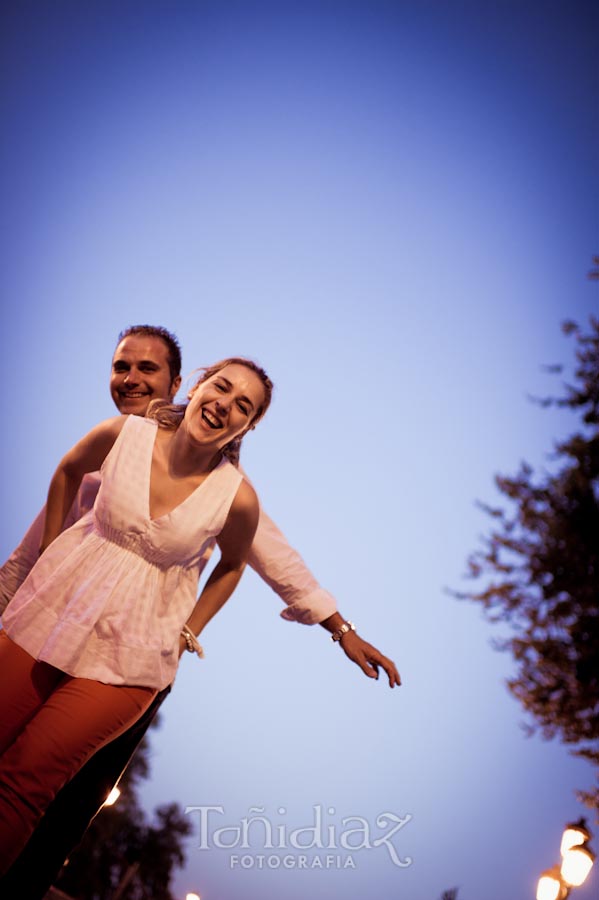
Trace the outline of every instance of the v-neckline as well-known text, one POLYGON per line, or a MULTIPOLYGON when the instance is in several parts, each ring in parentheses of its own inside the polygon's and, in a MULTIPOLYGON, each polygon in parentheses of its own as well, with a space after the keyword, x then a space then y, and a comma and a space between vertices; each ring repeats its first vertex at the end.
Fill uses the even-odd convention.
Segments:
POLYGON ((209 479, 211 475, 217 471, 227 461, 224 455, 213 469, 209 471, 203 481, 199 484, 178 504, 170 510, 157 517, 152 517, 151 512, 151 479, 152 473, 153 457, 159 426, 156 425, 153 439, 150 446, 150 455, 148 472, 146 496, 147 500, 147 517, 150 524, 157 523, 172 516, 176 512, 187 504, 203 487, 209 479))

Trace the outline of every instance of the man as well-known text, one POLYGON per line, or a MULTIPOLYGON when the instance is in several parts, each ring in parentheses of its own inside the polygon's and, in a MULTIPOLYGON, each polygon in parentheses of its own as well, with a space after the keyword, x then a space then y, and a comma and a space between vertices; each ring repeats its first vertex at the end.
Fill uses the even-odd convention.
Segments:
MULTIPOLYGON (((152 706, 130 730, 100 750, 57 796, 21 856, 0 883, 0 893, 3 898, 15 897, 42 898, 54 880, 68 854, 80 840, 87 826, 122 773, 168 692, 168 688, 159 694, 152 706)), ((401 684, 394 663, 361 638, 337 610, 334 598, 319 585, 297 552, 293 550, 272 520, 261 509, 259 524, 248 562, 286 604, 281 617, 305 624, 320 623, 342 647, 346 655, 359 666, 368 677, 378 678, 380 666, 387 674, 390 687, 401 684)), ((152 399, 173 400, 181 384, 181 354, 177 339, 164 328, 143 325, 130 327, 121 333, 112 361, 110 388, 112 398, 120 413, 144 416, 152 399)), ((21 543, 0 571, 0 614, 6 606, 38 558, 44 518, 43 509, 21 543)), ((99 472, 85 477, 65 523, 68 528, 92 507, 100 484, 99 472)))

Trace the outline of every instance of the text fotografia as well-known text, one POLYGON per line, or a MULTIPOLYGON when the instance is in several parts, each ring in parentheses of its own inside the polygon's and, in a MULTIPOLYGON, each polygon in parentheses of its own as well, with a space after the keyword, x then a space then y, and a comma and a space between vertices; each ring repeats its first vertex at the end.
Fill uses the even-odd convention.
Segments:
MULTIPOLYGON (((218 849, 237 852, 230 854, 230 868, 252 868, 267 869, 290 868, 315 869, 340 869, 357 867, 354 858, 359 851, 370 850, 386 851, 393 865, 404 868, 413 864, 410 856, 401 857, 394 841, 399 842, 399 833, 412 818, 411 814, 400 816, 392 812, 382 812, 376 818, 374 826, 363 816, 347 816, 336 822, 325 822, 326 815, 335 815, 336 810, 331 806, 324 812, 321 804, 312 806, 311 824, 290 828, 286 822, 274 822, 265 813, 266 807, 250 807, 247 815, 234 824, 223 824, 224 806, 186 806, 185 814, 196 814, 199 827, 198 850, 218 849), (257 847, 271 853, 241 852, 255 851, 257 847)), ((282 806, 276 810, 279 816, 286 815, 286 809, 282 806)))

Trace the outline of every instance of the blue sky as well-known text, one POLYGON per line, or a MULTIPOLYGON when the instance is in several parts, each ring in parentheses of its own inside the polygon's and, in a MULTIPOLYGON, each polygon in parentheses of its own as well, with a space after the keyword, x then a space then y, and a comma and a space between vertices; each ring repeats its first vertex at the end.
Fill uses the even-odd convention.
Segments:
POLYGON ((289 831, 312 824, 316 805, 339 838, 344 816, 366 820, 376 839, 379 815, 412 816, 393 841, 410 866, 398 868, 383 845, 354 853, 355 869, 241 869, 225 849, 199 850, 197 833, 175 885, 177 896, 194 889, 206 900, 269 897, 434 900, 448 887, 460 885, 460 900, 533 897, 537 875, 556 861, 562 826, 582 813, 573 790, 592 785, 592 770, 556 743, 524 738, 521 711, 504 687, 512 662, 489 645, 499 634, 474 606, 448 598, 445 587, 461 587, 466 558, 488 526, 474 501, 495 499, 493 474, 514 472, 523 458, 542 467, 554 440, 576 427, 567 413, 536 408, 526 397, 556 390, 543 364, 572 360, 572 347, 560 332, 560 321, 596 313, 596 288, 586 277, 599 235, 597 156, 598 16, 588 2, 314 2, 56 2, 3 3, 3 142, 0 152, 3 201, 2 411, 5 423, 2 552, 7 557, 43 501, 51 473, 63 452, 92 425, 113 413, 107 386, 110 358, 119 330, 140 321, 166 325, 182 339, 185 371, 239 352, 260 360, 276 383, 276 398, 267 418, 246 443, 243 460, 268 510, 362 634, 395 659, 405 683, 398 692, 366 680, 322 632, 279 620, 280 601, 251 573, 205 635, 206 661, 186 658, 152 744, 152 778, 143 791, 147 809, 166 801, 223 807, 218 824, 235 826, 254 806, 289 831))

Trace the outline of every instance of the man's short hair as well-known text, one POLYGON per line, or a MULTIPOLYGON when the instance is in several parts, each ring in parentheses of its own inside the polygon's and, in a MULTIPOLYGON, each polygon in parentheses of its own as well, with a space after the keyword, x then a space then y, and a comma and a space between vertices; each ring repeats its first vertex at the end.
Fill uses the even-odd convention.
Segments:
POLYGON ((181 374, 182 361, 181 356, 181 349, 177 337, 162 326, 142 325, 134 325, 120 332, 118 338, 117 345, 128 336, 155 337, 163 341, 167 349, 167 356, 171 380, 172 381, 181 374))

